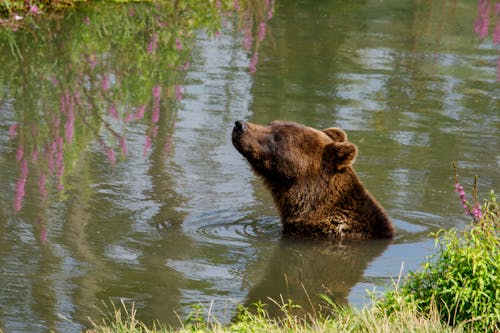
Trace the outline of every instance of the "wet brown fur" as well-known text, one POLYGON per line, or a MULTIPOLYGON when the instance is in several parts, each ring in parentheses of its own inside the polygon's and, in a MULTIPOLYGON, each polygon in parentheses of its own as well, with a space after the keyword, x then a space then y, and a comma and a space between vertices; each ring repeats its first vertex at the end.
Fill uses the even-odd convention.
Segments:
POLYGON ((245 130, 239 131, 235 125, 232 138, 234 146, 248 161, 252 167, 264 180, 272 195, 280 214, 285 235, 319 238, 343 238, 354 239, 391 238, 395 233, 394 227, 381 206, 364 187, 352 167, 357 154, 357 146, 347 141, 347 136, 344 131, 338 128, 329 128, 321 131, 292 122, 276 121, 267 126, 249 123, 245 123, 245 130))

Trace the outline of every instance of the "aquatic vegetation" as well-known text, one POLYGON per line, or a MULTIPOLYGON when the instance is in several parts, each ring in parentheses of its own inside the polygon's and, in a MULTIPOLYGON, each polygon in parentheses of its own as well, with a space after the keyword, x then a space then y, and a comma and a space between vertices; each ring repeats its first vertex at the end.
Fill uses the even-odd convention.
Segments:
MULTIPOLYGON (((401 286, 396 286, 395 290, 387 292, 376 306, 389 314, 400 311, 401 308, 410 305, 414 306, 416 311, 427 317, 431 313, 438 316, 443 322, 452 326, 462 325, 467 330, 486 332, 498 332, 500 325, 500 206, 493 191, 479 210, 474 202, 472 211, 470 205, 465 199, 462 187, 457 183, 458 191, 467 214, 473 217, 472 223, 466 230, 460 231, 454 229, 446 231, 442 230, 435 234, 438 251, 423 264, 421 271, 411 272, 401 286)), ((454 169, 456 176, 456 165, 454 169)))

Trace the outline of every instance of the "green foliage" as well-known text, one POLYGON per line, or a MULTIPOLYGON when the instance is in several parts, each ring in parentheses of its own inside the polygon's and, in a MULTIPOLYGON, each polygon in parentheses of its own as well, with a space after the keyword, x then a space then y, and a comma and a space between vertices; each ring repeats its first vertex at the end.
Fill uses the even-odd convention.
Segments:
POLYGON ((419 312, 425 315, 432 312, 437 312, 441 320, 453 326, 459 324, 475 331, 490 332, 499 332, 500 326, 500 207, 495 194, 491 191, 490 198, 482 207, 483 217, 478 221, 473 223, 467 230, 461 231, 453 230, 436 233, 436 241, 439 246, 438 252, 429 258, 423 265, 421 271, 410 273, 403 285, 393 291, 386 293, 384 299, 376 305, 390 314, 399 311, 403 305, 413 304, 419 312))

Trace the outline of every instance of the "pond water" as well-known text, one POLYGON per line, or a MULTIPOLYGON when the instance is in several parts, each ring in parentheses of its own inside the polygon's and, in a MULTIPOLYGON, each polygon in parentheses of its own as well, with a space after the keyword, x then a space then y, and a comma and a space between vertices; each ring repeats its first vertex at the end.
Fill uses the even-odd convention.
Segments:
POLYGON ((464 227, 468 222, 454 189, 451 161, 458 162, 460 180, 470 195, 474 173, 479 176, 479 197, 500 186, 500 86, 497 80, 498 51, 490 37, 478 40, 473 29, 477 5, 469 1, 242 1, 200 5, 138 5, 86 7, 50 18, 36 19, 31 28, 1 33, 0 87, 0 328, 8 332, 80 331, 90 325, 88 317, 98 320, 111 302, 135 303, 138 318, 149 323, 154 319, 177 326, 198 302, 222 322, 230 320, 238 304, 247 304, 270 297, 280 302, 289 298, 307 308, 323 293, 338 301, 361 307, 369 301, 365 290, 381 290, 409 269, 417 269, 426 256, 434 252, 434 241, 428 234, 441 228, 464 227), (354 166, 365 185, 384 206, 399 232, 395 240, 336 243, 281 239, 280 220, 265 187, 233 147, 230 138, 233 122, 240 119, 263 124, 278 119, 297 121, 318 128, 342 126, 360 151, 354 166))

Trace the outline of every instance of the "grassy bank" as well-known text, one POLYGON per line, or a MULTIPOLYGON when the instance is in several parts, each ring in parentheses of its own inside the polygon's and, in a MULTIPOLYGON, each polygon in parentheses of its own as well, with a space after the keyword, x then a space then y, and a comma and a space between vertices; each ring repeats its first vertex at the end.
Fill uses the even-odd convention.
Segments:
MULTIPOLYGON (((371 308, 362 310, 339 308, 332 303, 332 310, 330 315, 322 317, 299 318, 289 314, 283 306, 283 316, 279 319, 270 318, 262 307, 252 311, 242 308, 234 322, 225 325, 219 324, 215 318, 205 319, 208 312, 198 311, 193 312, 177 332, 500 332, 500 205, 492 191, 488 200, 480 207, 475 203, 471 205, 466 201, 463 189, 457 184, 457 191, 460 195, 466 211, 474 217, 470 226, 464 230, 439 231, 436 235, 437 252, 424 263, 419 271, 410 273, 400 285, 376 298, 371 308)), ((111 333, 160 332, 170 332, 175 331, 159 324, 154 327, 148 327, 136 319, 134 309, 128 310, 123 307, 115 310, 109 319, 101 323, 95 323, 91 332, 111 333)))

